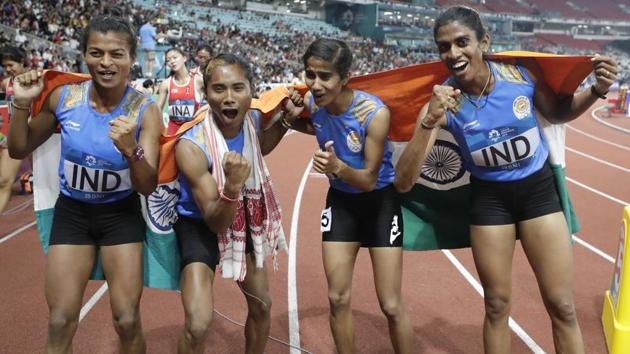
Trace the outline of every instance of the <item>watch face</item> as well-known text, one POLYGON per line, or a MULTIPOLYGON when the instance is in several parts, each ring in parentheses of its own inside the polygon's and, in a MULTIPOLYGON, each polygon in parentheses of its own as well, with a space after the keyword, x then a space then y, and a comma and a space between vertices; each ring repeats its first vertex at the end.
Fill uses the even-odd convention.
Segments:
POLYGON ((143 148, 139 145, 134 149, 133 154, 133 159, 134 161, 138 161, 144 158, 144 152, 143 148))

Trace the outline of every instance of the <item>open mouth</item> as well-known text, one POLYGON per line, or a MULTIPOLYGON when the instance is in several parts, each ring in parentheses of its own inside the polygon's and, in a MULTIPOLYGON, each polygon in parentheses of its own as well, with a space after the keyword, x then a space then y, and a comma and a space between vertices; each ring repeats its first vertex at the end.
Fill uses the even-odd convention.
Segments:
POLYGON ((224 109, 221 111, 223 116, 228 118, 229 119, 235 119, 238 114, 238 110, 236 109, 224 109))
POLYGON ((468 62, 463 61, 459 61, 451 66, 451 70, 452 69, 454 73, 459 74, 465 72, 469 64, 468 62))
POLYGON ((323 99, 325 95, 324 93, 317 93, 319 94, 313 93, 314 100, 319 101, 321 101, 322 97, 323 99))
POLYGON ((99 71, 98 73, 101 78, 105 80, 112 80, 114 77, 116 73, 117 72, 106 70, 104 71, 99 71))

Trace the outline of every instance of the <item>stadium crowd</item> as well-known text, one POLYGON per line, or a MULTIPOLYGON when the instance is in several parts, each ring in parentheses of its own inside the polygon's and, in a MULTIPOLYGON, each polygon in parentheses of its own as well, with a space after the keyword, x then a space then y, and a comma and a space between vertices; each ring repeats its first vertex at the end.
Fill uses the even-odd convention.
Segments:
MULTIPOLYGON (((121 1, 113 7, 103 0, 67 0, 61 1, 3 0, 0 10, 0 46, 17 45, 26 51, 27 66, 68 71, 81 71, 80 56, 77 49, 79 45, 79 35, 89 19, 96 13, 113 13, 127 18, 138 29, 149 21, 155 22, 159 34, 158 45, 178 47, 193 56, 195 49, 202 45, 209 45, 215 54, 227 52, 246 57, 255 67, 256 80, 261 90, 274 84, 294 82, 300 79, 301 55, 308 44, 322 34, 303 31, 293 23, 279 20, 274 22, 274 35, 242 31, 236 24, 222 22, 220 16, 211 15, 211 11, 200 13, 193 11, 185 15, 193 21, 180 22, 169 16, 168 5, 183 3, 171 0, 159 7, 147 8, 129 1, 121 1), (201 20, 211 24, 212 28, 193 28, 195 20, 201 20), (41 40, 30 40, 35 37, 41 40)), ((431 43, 410 47, 379 43, 371 39, 356 36, 344 31, 339 38, 350 44, 356 57, 351 72, 354 76, 438 59, 431 43)), ((524 43, 524 49, 567 54, 593 54, 587 52, 559 46, 528 46, 524 43)), ((620 62, 621 81, 629 81, 630 56, 624 52, 612 49, 620 62)), ((237 16, 245 21, 256 16, 268 19, 267 14, 237 12, 237 16)), ((162 72, 157 77, 163 77, 168 73, 162 72)))

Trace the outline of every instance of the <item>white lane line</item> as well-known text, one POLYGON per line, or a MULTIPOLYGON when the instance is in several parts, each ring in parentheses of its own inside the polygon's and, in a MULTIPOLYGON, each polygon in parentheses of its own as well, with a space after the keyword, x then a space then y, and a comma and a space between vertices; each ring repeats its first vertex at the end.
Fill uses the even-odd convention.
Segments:
POLYGON ((81 309, 80 314, 79 323, 95 305, 105 293, 108 289, 108 287, 107 283, 104 283, 95 293, 86 303, 81 309))
POLYGON ((32 221, 31 223, 27 224, 12 232, 4 237, 0 239, 0 244, 7 241, 12 238, 16 236, 27 229, 35 225, 36 223, 36 221, 32 221))
POLYGON ((630 169, 612 163, 605 160, 600 159, 591 155, 574 149, 567 146, 566 145, 566 150, 574 153, 579 155, 593 160, 600 163, 608 166, 614 168, 618 169, 624 172, 629 172, 630 174, 630 169))
POLYGON ((309 177, 324 179, 328 179, 328 177, 324 174, 319 173, 315 172, 311 172, 310 174, 309 172, 309 177))
POLYGON ((567 128, 568 128, 578 133, 588 137, 592 139, 615 147, 626 151, 630 151, 630 147, 614 143, 603 139, 574 127, 568 124, 565 124, 567 128))
POLYGON ((598 255, 611 263, 615 263, 615 259, 606 253, 592 245, 583 240, 577 236, 576 235, 572 235, 572 236, 575 241, 594 253, 598 255))
MULTIPOLYGON (((484 294, 482 286, 455 256, 448 250, 441 250, 449 260, 464 277, 468 282, 483 298, 484 294)), ((509 320, 509 326, 527 346, 531 349, 533 353, 540 354, 544 354, 545 352, 523 329, 510 315, 509 320)))
POLYGON ((291 224, 288 265, 288 309, 289 331, 289 342, 291 346, 290 354, 297 354, 302 352, 296 348, 301 347, 299 329, 298 305, 297 296, 296 271, 297 254, 296 256, 298 235, 298 223, 299 219, 301 202, 305 186, 311 170, 313 162, 311 158, 305 170, 300 183, 294 203, 291 224))
POLYGON ((609 195, 596 189, 586 185, 571 178, 567 176, 566 180, 575 184, 594 193, 599 195, 612 201, 622 205, 623 207, 630 205, 630 203, 627 202, 609 195))
POLYGON ((607 107, 603 106, 592 111, 591 114, 594 119, 601 124, 622 132, 628 134, 630 134, 630 130, 624 128, 616 125, 609 122, 607 122, 602 119, 598 117, 597 117, 595 113, 607 107))

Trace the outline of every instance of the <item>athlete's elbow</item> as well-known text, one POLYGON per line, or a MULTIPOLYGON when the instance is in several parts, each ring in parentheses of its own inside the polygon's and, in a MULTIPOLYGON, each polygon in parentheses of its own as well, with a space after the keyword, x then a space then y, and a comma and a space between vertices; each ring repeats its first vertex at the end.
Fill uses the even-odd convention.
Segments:
POLYGON ((9 143, 8 146, 8 151, 9 155, 12 159, 21 160, 27 157, 28 154, 25 149, 18 148, 13 146, 9 143))
POLYGON ((410 191, 413 185, 414 184, 410 182, 406 179, 404 179, 398 176, 394 179, 394 188, 400 193, 406 193, 410 191))

